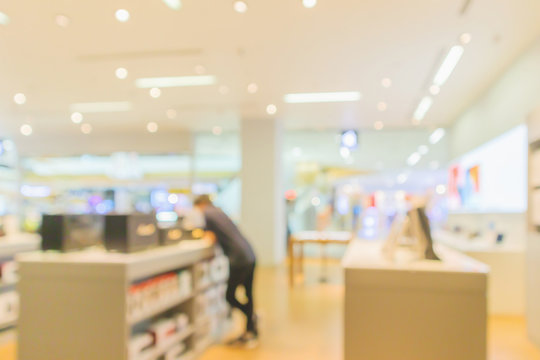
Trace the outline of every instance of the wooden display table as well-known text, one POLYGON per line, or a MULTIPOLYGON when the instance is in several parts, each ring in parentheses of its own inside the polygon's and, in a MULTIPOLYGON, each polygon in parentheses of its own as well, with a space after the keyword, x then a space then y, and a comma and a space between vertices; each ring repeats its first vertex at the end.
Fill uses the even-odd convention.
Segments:
MULTIPOLYGON (((303 232, 294 233, 289 240, 289 247, 288 251, 289 257, 289 277, 290 285, 293 286, 295 282, 295 277, 297 270, 303 275, 304 244, 319 244, 322 248, 321 257, 324 274, 326 274, 327 260, 326 248, 328 244, 348 245, 352 239, 353 236, 351 232, 343 231, 325 231, 321 232, 317 231, 301 231, 303 232), (297 254, 297 248, 299 248, 299 254, 297 254)), ((325 281, 325 277, 323 276, 322 280, 325 281)))
POLYGON ((382 243, 352 242, 342 263, 345 269, 345 360, 388 360, 403 359, 426 360, 486 360, 487 301, 486 296, 489 267, 458 252, 440 245, 435 245, 435 250, 442 261, 419 260, 413 261, 402 256, 400 249, 396 255, 397 260, 390 261, 381 254, 382 243))

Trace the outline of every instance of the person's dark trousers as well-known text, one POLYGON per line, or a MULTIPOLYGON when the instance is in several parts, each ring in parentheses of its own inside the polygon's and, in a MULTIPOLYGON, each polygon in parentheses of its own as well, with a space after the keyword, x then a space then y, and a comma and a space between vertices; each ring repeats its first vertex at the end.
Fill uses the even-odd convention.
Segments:
POLYGON ((257 335, 258 333, 254 317, 253 283, 254 280, 255 264, 249 264, 251 265, 239 266, 231 265, 226 295, 226 299, 232 308, 236 308, 242 311, 245 315, 247 319, 246 330, 252 332, 257 335), (245 303, 239 302, 236 297, 236 291, 239 286, 244 286, 247 302, 245 303))

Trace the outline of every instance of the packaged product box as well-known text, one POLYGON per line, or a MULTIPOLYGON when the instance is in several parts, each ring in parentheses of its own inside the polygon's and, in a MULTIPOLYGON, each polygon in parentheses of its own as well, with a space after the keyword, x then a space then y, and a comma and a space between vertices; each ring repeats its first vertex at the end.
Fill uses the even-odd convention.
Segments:
POLYGON ((105 215, 105 246, 110 251, 125 253, 130 253, 140 251, 159 246, 159 237, 156 218, 154 214, 139 214, 117 215, 105 215))
POLYGON ((49 215, 47 214, 42 216, 42 223, 40 231, 42 238, 42 250, 53 250, 65 252, 73 251, 77 251, 94 246, 103 246, 104 226, 104 217, 101 215, 49 215))

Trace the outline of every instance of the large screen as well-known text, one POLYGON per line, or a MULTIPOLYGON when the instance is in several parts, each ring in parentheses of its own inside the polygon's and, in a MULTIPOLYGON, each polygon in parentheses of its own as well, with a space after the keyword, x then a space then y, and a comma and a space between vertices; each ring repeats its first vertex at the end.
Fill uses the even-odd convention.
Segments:
POLYGON ((527 129, 525 125, 521 125, 459 158, 450 166, 448 191, 449 199, 449 209, 453 212, 508 213, 526 212, 527 208, 527 161, 528 147, 527 129))

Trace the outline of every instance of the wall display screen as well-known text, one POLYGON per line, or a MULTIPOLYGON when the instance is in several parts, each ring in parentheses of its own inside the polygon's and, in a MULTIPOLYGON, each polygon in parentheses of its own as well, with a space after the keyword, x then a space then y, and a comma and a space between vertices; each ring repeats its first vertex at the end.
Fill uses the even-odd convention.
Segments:
POLYGON ((527 164, 528 144, 527 129, 525 125, 521 125, 461 157, 450 166, 448 191, 449 201, 449 208, 451 212, 502 213, 518 213, 527 211, 527 164))

